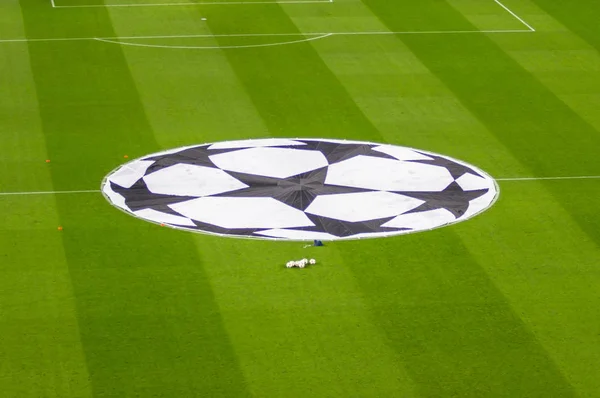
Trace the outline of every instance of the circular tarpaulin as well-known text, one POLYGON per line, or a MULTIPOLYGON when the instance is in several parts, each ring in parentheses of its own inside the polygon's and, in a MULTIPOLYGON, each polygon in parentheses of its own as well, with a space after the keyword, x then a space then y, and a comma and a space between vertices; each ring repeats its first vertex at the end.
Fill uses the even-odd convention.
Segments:
POLYGON ((299 240, 332 240, 390 236, 427 230, 466 220, 490 207, 498 196, 498 189, 494 180, 480 169, 446 156, 404 147, 363 142, 320 139, 255 139, 184 147, 149 155, 122 165, 103 180, 102 191, 111 204, 139 218, 180 229, 219 235, 272 239, 299 240))

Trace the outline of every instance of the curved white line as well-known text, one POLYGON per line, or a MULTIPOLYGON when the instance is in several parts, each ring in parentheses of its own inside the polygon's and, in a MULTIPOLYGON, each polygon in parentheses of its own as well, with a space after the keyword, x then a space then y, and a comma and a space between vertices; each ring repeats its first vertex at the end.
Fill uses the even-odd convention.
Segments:
POLYGON ((158 45, 135 43, 104 39, 102 38, 94 38, 94 40, 102 42, 124 45, 128 46, 152 48, 184 49, 232 49, 249 48, 268 47, 307 42, 321 39, 335 35, 332 33, 328 33, 319 36, 292 41, 275 43, 249 45, 231 46, 172 46, 158 45))

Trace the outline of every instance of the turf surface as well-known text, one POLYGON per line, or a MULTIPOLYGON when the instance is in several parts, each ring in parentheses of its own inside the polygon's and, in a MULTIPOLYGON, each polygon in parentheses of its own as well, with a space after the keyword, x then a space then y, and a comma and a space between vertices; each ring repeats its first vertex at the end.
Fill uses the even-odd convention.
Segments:
MULTIPOLYGON (((596 1, 506 0, 505 4, 537 32, 498 32, 528 28, 493 0, 401 1, 375 0, 336 0, 332 3, 103 7, 102 0, 54 0, 57 6, 97 5, 101 7, 52 8, 49 0, 11 0, 0 3, 0 206, 4 220, 0 227, 0 396, 5 397, 561 397, 600 397, 600 271, 600 179, 500 180, 501 197, 494 207, 473 220, 436 231, 385 239, 343 242, 303 250, 301 243, 236 240, 179 232, 139 221, 111 208, 99 193, 30 193, 98 189, 103 176, 129 158, 183 145, 257 137, 322 137, 384 142, 430 150, 470 162, 498 178, 593 176, 600 175, 600 61, 596 1), (312 254, 320 265, 302 271, 284 269, 284 262, 312 254), (301 33, 345 33, 290 45, 283 43, 318 37, 301 33), (168 36, 204 35, 200 37, 113 39, 134 36, 168 36), (363 35, 358 32, 405 32, 397 35, 363 35), (86 39, 98 37, 128 43, 123 45, 86 39), (168 47, 217 47, 210 49, 163 48, 168 47)), ((107 5, 143 4, 153 0, 110 0, 107 5)))

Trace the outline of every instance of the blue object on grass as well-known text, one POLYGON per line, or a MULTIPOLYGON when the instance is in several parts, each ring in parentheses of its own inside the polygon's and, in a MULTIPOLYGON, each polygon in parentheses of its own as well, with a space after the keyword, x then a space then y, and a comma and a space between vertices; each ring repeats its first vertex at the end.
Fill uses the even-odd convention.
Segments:
POLYGON ((321 240, 314 240, 314 246, 323 246, 323 244, 321 240))

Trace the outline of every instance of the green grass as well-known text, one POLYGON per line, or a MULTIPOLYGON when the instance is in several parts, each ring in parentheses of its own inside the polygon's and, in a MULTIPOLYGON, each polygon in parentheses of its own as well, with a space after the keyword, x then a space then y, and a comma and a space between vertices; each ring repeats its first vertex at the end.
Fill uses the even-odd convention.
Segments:
MULTIPOLYGON (((179 232, 137 220, 114 209, 98 194, 0 195, 0 397, 246 397, 600 397, 600 295, 600 216, 597 210, 600 179, 578 180, 500 181, 501 196, 494 207, 470 221, 434 231, 386 239, 332 243, 324 247, 303 249, 301 243, 238 240, 179 232), (306 270, 285 270, 283 262, 311 254, 321 264, 306 270)), ((455 0, 439 1, 340 0, 330 4, 273 4, 51 9, 49 1, 24 0, 0 3, 0 193, 98 189, 102 178, 125 160, 176 146, 255 137, 328 137, 392 143, 442 153, 475 164, 497 178, 600 175, 600 63, 596 1, 508 0, 504 3, 535 28, 537 32, 374 35, 339 35, 310 42, 264 47, 251 46, 301 39, 300 32, 405 32, 527 29, 494 1, 455 0), (121 37, 156 35, 209 35, 205 37, 125 40, 149 45, 222 47, 208 50, 132 47, 90 40, 5 42, 10 39, 121 37), (297 36, 230 37, 226 34, 285 33, 297 36)), ((57 0, 58 5, 102 4, 101 0, 57 0)), ((112 0, 106 4, 143 3, 112 0)))

